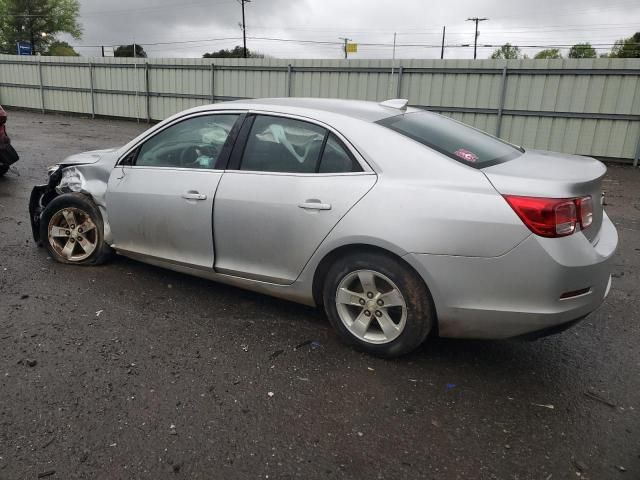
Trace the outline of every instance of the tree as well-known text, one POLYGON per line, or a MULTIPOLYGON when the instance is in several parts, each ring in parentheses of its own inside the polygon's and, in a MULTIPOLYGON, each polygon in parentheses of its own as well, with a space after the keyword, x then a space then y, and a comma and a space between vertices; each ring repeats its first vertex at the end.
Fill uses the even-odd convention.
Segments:
MULTIPOLYGON (((134 44, 130 44, 128 45, 122 45, 118 47, 114 50, 114 57, 134 57, 134 44)), ((135 44, 135 56, 138 57, 146 58, 147 54, 144 50, 142 46, 138 44, 135 44)))
POLYGON ((511 45, 510 43, 507 43, 494 51, 490 58, 493 59, 515 59, 522 58, 520 49, 511 45))
POLYGON ((561 53, 559 49, 555 48, 550 48, 552 49, 546 49, 539 52, 534 56, 534 59, 559 59, 563 58, 561 53))
POLYGON ((0 53, 15 53, 17 41, 30 41, 33 54, 46 52, 49 47, 56 41, 56 35, 60 33, 67 33, 77 40, 81 37, 82 30, 78 21, 79 9, 79 0, 0 0, 0 53))
POLYGON ((576 59, 585 58, 596 58, 596 50, 592 47, 590 43, 586 42, 586 43, 575 44, 575 45, 571 47, 568 57, 571 58, 578 58, 576 59))
POLYGON ((73 47, 66 42, 62 41, 54 41, 49 47, 47 51, 44 55, 51 56, 80 56, 73 48, 73 47))
MULTIPOLYGON (((244 50, 242 46, 236 46, 232 49, 222 49, 218 51, 204 54, 203 58, 244 58, 244 50)), ((264 58, 263 54, 257 52, 253 52, 247 49, 247 58, 264 58)))
POLYGON ((628 38, 624 39, 617 40, 614 45, 609 56, 613 58, 640 58, 640 32, 636 32, 634 35, 628 38))

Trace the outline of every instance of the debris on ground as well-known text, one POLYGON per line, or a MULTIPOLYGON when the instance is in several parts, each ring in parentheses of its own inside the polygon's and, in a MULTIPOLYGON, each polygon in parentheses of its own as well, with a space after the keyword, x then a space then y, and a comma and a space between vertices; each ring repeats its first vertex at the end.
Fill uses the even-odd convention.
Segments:
POLYGON ((33 359, 26 359, 25 362, 29 367, 35 367, 37 364, 37 360, 33 359))
POLYGON ((22 300, 30 298, 29 297, 29 295, 28 294, 25 294, 21 295, 20 299, 22 300))
POLYGON ((589 398, 597 401, 606 405, 610 407, 614 408, 618 407, 615 404, 598 394, 594 392, 590 391, 585 391, 584 395, 589 398))
POLYGON ((248 344, 242 344, 240 345, 242 349, 244 352, 248 352, 249 346, 248 344))
POLYGON ((172 435, 177 435, 176 426, 173 424, 171 424, 169 434, 172 435))
POLYGON ((48 470, 40 473, 38 473, 37 478, 43 478, 48 477, 55 474, 57 472, 54 470, 48 470))
POLYGON ((55 438, 56 437, 52 437, 52 438, 48 440, 48 441, 43 444, 41 448, 44 449, 46 448, 54 442, 55 438))
POLYGON ((446 389, 449 390, 454 388, 458 385, 451 383, 447 383, 446 385, 446 389))
POLYGON ((574 459, 570 459, 572 464, 578 472, 584 472, 587 470, 587 466, 583 463, 578 460, 574 459))
POLYGON ((554 409, 555 407, 554 405, 550 404, 545 404, 531 403, 531 405, 544 408, 550 409, 554 409))
POLYGON ((95 312, 96 316, 97 317, 98 317, 102 314, 104 310, 99 310, 95 312))
POLYGON ((274 359, 278 357, 279 356, 284 353, 284 350, 280 349, 275 351, 270 355, 270 359, 274 359))
POLYGON ((626 472, 626 468, 622 466, 617 466, 616 468, 621 472, 626 472))
POLYGON ((294 351, 299 349, 303 347, 311 344, 312 342, 312 340, 306 340, 294 347, 294 351))
POLYGON ((315 340, 310 343, 311 349, 316 349, 320 347, 321 345, 321 343, 319 341, 315 340))
POLYGON ((274 396, 274 392, 270 391, 269 391, 267 395, 270 397, 273 397, 274 396))

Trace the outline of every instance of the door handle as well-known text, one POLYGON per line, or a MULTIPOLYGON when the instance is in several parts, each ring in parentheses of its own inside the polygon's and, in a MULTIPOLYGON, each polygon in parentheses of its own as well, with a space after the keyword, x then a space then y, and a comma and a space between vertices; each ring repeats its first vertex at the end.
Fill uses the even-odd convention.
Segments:
POLYGON ((306 200, 308 201, 298 204, 298 207, 307 210, 331 210, 332 206, 330 205, 332 204, 322 203, 318 200, 306 200))
POLYGON ((183 199, 190 200, 204 200, 208 199, 206 194, 201 194, 197 192, 188 192, 181 195, 183 199))

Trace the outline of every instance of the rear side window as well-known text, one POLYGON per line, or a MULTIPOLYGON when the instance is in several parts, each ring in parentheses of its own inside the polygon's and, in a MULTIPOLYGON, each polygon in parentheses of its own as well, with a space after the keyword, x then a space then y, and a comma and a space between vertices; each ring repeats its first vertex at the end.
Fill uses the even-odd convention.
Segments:
POLYGON ((455 160, 475 168, 482 168, 511 160, 520 156, 523 152, 515 147, 494 137, 456 121, 443 116, 428 112, 414 112, 387 118, 379 121, 377 123, 419 142, 426 146, 446 155, 455 160))
POLYGON ((257 116, 253 124, 245 149, 241 165, 241 170, 276 172, 314 173, 320 157, 326 132, 324 128, 310 123, 287 118, 283 118, 268 116, 257 116))
POLYGON ((243 129, 248 129, 246 143, 240 165, 241 170, 269 172, 294 173, 342 173, 362 171, 361 167, 338 138, 323 127, 307 122, 294 119, 265 115, 257 115, 252 124, 248 123, 243 129))
POLYGON ((319 173, 336 173, 357 172, 362 170, 355 160, 349 153, 344 146, 332 132, 327 139, 318 170, 319 173))

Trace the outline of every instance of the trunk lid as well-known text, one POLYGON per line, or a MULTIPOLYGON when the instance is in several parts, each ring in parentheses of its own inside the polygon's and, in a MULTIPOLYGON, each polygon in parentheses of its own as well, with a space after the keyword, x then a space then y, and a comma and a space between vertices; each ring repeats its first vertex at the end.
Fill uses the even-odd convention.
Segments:
POLYGON ((592 243, 596 239, 601 226, 603 214, 602 201, 602 179, 606 172, 606 167, 600 162, 592 158, 551 152, 531 150, 510 161, 482 169, 483 172, 499 193, 503 195, 515 195, 537 197, 562 198, 572 198, 590 195, 593 201, 593 224, 582 232, 592 243))

